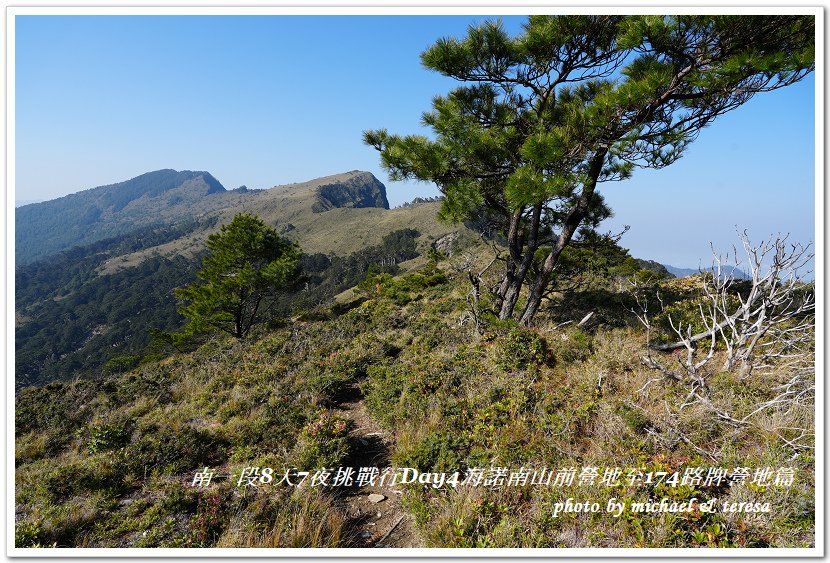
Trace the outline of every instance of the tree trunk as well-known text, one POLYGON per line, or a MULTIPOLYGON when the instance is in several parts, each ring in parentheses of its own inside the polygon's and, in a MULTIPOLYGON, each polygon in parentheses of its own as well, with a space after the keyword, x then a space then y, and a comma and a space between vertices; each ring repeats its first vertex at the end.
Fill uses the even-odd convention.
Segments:
POLYGON ((551 251, 546 258, 541 271, 531 287, 527 302, 520 317, 520 324, 528 326, 539 309, 545 290, 549 283, 554 268, 563 250, 570 242, 577 229, 588 213, 605 157, 608 149, 600 149, 594 156, 590 165, 588 179, 577 202, 567 215, 560 235, 551 251))
POLYGON ((544 292, 549 282, 553 270, 564 247, 558 243, 546 258, 541 272, 531 287, 526 304, 520 318, 520 325, 528 326, 539 309, 544 292))
POLYGON ((513 282, 515 266, 509 256, 506 260, 505 270, 500 284, 493 297, 494 310, 501 311, 505 298, 509 291, 510 286, 513 282))
MULTIPOLYGON (((523 285, 532 264, 535 253, 538 247, 538 235, 543 205, 541 201, 534 205, 525 236, 514 236, 514 246, 511 247, 510 259, 512 269, 502 282, 501 304, 499 318, 503 320, 512 317, 517 302, 523 285)), ((511 219, 511 231, 513 231, 513 223, 511 219)))
MULTIPOLYGON (((500 286, 494 300, 495 309, 499 309, 499 318, 504 319, 508 318, 512 315, 516 300, 510 298, 516 290, 516 267, 521 258, 521 243, 520 226, 523 208, 520 208, 512 213, 508 230, 507 237, 508 255, 506 259, 505 270, 500 286)), ((521 284, 521 280, 517 282, 521 284)))
POLYGON ((234 329, 233 336, 240 339, 243 335, 242 330, 242 313, 241 308, 236 311, 234 321, 234 329))
POLYGON ((512 317, 512 315, 521 292, 521 282, 515 279, 514 278, 507 288, 506 291, 499 314, 499 319, 503 320, 512 317))

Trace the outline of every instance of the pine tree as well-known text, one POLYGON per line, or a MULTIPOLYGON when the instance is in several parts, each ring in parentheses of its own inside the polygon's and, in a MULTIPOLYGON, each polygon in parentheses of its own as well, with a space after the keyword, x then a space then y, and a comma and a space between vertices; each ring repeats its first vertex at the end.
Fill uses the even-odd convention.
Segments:
POLYGON ((504 274, 493 296, 500 318, 512 318, 523 284, 531 286, 519 321, 528 325, 538 309, 562 250, 582 231, 590 233, 610 212, 597 190, 599 183, 629 178, 635 167, 662 168, 676 161, 704 128, 719 116, 747 102, 755 95, 795 83, 814 70, 814 16, 601 16, 531 16, 520 35, 511 38, 497 21, 471 27, 465 39, 442 38, 421 55, 423 65, 465 84, 433 100, 433 110, 424 114, 423 122, 432 128, 435 137, 392 135, 384 129, 365 131, 363 141, 380 151, 382 164, 394 179, 415 179, 435 182, 444 195, 441 213, 446 219, 487 219, 507 240, 504 274), (542 261, 533 260, 540 249, 546 249, 542 261))
POLYGON ((175 290, 178 298, 190 301, 189 305, 180 307, 179 311, 191 320, 185 332, 192 334, 217 328, 238 338, 244 337, 258 318, 274 305, 280 292, 293 288, 300 280, 299 262, 301 253, 297 244, 280 237, 276 230, 265 225, 258 217, 245 213, 235 215, 231 223, 221 227, 219 232, 208 236, 207 246, 210 252, 203 260, 204 268, 196 275, 206 283, 195 282, 186 287, 175 290))

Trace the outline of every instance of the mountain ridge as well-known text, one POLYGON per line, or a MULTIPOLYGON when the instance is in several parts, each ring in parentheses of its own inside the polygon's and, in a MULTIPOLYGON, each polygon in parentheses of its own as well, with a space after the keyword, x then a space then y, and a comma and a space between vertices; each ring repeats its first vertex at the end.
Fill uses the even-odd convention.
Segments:
MULTIPOLYGON (((706 272, 714 272, 714 268, 711 266, 707 268, 700 267, 698 268, 682 268, 666 264, 662 265, 673 275, 679 278, 693 276, 706 272)), ((750 275, 735 266, 725 265, 722 268, 722 275, 731 276, 739 280, 751 279, 750 275)))
POLYGON ((79 245, 90 244, 113 236, 124 235, 146 227, 175 225, 183 221, 198 221, 210 216, 227 223, 239 211, 249 211, 274 218, 276 222, 311 213, 320 213, 339 208, 373 208, 389 209, 385 186, 369 172, 353 171, 324 177, 305 182, 273 187, 265 190, 227 190, 210 172, 163 169, 140 175, 126 181, 92 188, 49 201, 31 204, 16 209, 15 257, 18 265, 24 265, 79 245))
MULTIPOLYGON (((92 225, 100 229, 99 220, 113 228, 104 238, 58 251, 15 267, 16 353, 16 377, 22 385, 46 383, 73 374, 100 372, 111 357, 136 354, 148 344, 148 329, 178 330, 182 324, 173 290, 194 281, 207 248, 206 239, 240 212, 253 213, 286 237, 299 243, 305 257, 304 267, 310 278, 304 293, 292 297, 294 306, 316 306, 358 283, 374 262, 395 271, 399 264, 425 254, 433 242, 451 232, 465 231, 464 227, 441 224, 437 220, 437 201, 400 209, 389 209, 385 186, 369 172, 353 171, 263 190, 226 190, 207 195, 210 187, 201 174, 181 176, 183 183, 166 190, 148 188, 117 211, 94 218, 92 225), (191 197, 198 192, 194 203, 171 202, 171 197, 191 197), (153 221, 140 221, 142 212, 153 221)), ((93 192, 96 197, 108 191, 93 192)))
POLYGON ((122 182, 92 188, 47 201, 28 205, 15 209, 16 226, 15 233, 15 255, 17 264, 25 264, 75 246, 88 244, 114 236, 128 233, 142 227, 174 223, 186 208, 195 204, 204 198, 226 193, 225 187, 209 173, 202 171, 176 171, 169 168, 146 173, 122 182))

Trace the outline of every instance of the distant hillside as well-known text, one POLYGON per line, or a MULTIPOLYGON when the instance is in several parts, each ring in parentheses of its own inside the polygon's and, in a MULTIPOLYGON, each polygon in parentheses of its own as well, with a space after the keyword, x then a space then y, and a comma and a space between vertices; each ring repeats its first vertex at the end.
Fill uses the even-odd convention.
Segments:
POLYGON ((18 386, 99 373, 104 363, 115 356, 140 353, 149 342, 148 329, 153 327, 168 331, 180 328, 185 320, 178 314, 173 289, 195 281, 208 236, 240 211, 255 213, 285 236, 300 243, 309 282, 303 292, 285 299, 284 311, 312 307, 329 301, 364 278, 370 264, 383 264, 387 271, 396 271, 399 263, 418 257, 436 240, 450 233, 466 233, 466 228, 437 222, 438 203, 426 203, 390 211, 384 185, 368 172, 353 171, 306 182, 253 191, 208 191, 207 172, 185 181, 190 187, 165 189, 174 183, 126 182, 115 188, 88 190, 85 201, 118 201, 122 210, 91 226, 110 225, 113 235, 16 266, 16 376, 18 386), (142 226, 124 213, 137 206, 153 210, 156 222, 142 226), (187 205, 170 201, 173 195, 189 195, 197 184, 205 189, 187 205))
MULTIPOLYGON (((143 228, 172 226, 184 222, 214 218, 223 223, 229 222, 233 215, 243 210, 255 213, 274 225, 282 224, 288 230, 298 223, 307 223, 316 215, 345 208, 378 209, 388 210, 389 206, 384 185, 369 172, 353 171, 301 183, 275 187, 267 190, 227 190, 208 172, 162 170, 147 173, 127 181, 80 192, 54 200, 16 208, 16 265, 20 266, 73 247, 135 232, 143 228)), ((193 255, 194 250, 203 246, 207 232, 200 232, 194 240, 161 250, 166 253, 193 255)), ((371 243, 378 242, 382 236, 381 232, 371 243)), ((313 218, 315 222, 322 220, 321 216, 313 218)), ((359 249, 352 244, 351 252, 359 249)))
POLYGON ((42 257, 82 244, 87 244, 151 225, 170 224, 190 215, 187 210, 209 196, 226 192, 224 187, 210 173, 165 169, 144 174, 124 182, 90 189, 50 201, 22 206, 15 211, 16 219, 15 247, 17 265, 25 264, 42 257))
MULTIPOLYGON (((685 277, 697 275, 704 271, 712 271, 712 268, 680 268, 669 265, 664 265, 667 270, 676 277, 685 277)), ((748 274, 737 268, 732 266, 726 266, 722 269, 722 273, 726 275, 732 275, 736 279, 748 279, 752 278, 748 274)))
POLYGON ((669 271, 666 266, 655 261, 651 260, 639 259, 635 259, 640 268, 653 271, 657 273, 665 275, 667 277, 677 277, 669 271))
POLYGON ((23 206, 41 202, 44 200, 34 199, 32 200, 16 200, 15 203, 15 208, 21 207, 23 206))
POLYGON ((344 256, 381 243, 384 236, 395 229, 416 228, 425 236, 439 237, 453 230, 451 226, 439 224, 436 219, 438 204, 416 206, 410 209, 389 209, 385 186, 369 172, 352 171, 303 182, 273 187, 265 190, 232 191, 212 196, 186 212, 200 221, 200 227, 174 240, 110 259, 102 266, 101 273, 113 273, 123 268, 136 266, 155 253, 165 256, 195 256, 204 249, 207 236, 222 224, 229 223, 235 214, 243 211, 255 214, 289 238, 300 243, 305 253, 329 253, 344 256), (206 218, 212 219, 213 223, 205 223, 206 218))

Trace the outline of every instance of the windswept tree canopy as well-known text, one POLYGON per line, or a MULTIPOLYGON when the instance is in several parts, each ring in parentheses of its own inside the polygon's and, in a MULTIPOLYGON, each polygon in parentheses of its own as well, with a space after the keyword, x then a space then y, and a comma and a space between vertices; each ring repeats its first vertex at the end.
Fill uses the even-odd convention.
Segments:
POLYGON ((178 298, 191 302, 178 310, 190 320, 187 330, 191 334, 217 328, 240 339, 246 335, 257 318, 268 310, 274 303, 280 292, 290 289, 300 280, 299 262, 301 253, 297 244, 280 237, 276 230, 264 224, 258 217, 245 213, 236 214, 231 223, 221 227, 220 232, 209 235, 207 245, 211 253, 204 258, 204 268, 196 275, 206 283, 195 283, 175 291, 178 298))
POLYGON ((485 214, 494 218, 507 240, 506 270, 494 296, 501 319, 513 316, 522 283, 530 282, 530 293, 520 318, 527 325, 535 315, 562 250, 583 229, 588 232, 611 214, 596 190, 598 183, 629 178, 636 167, 661 168, 675 162, 699 133, 717 117, 742 105, 757 94, 798 82, 814 69, 814 16, 715 16, 695 15, 601 16, 531 16, 520 35, 511 38, 497 21, 471 27, 465 39, 442 38, 421 55, 424 66, 460 81, 463 85, 433 100, 433 110, 423 115, 423 122, 433 129, 433 137, 391 134, 384 129, 365 131, 363 141, 380 151, 382 164, 394 180, 413 179, 435 182, 445 196, 441 214, 457 221, 485 214), (533 261, 539 248, 550 248, 543 262, 533 261))

